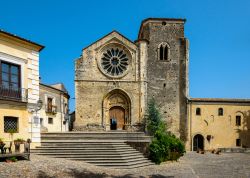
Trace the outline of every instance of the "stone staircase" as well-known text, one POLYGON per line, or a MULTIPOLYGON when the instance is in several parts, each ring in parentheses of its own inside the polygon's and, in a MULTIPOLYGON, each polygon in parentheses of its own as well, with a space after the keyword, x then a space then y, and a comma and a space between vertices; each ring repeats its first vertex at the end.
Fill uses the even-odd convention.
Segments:
POLYGON ((151 137, 147 136, 142 132, 120 132, 77 132, 55 133, 42 133, 41 138, 41 146, 37 146, 36 149, 32 149, 31 151, 33 154, 49 156, 51 157, 68 159, 73 160, 83 161, 99 166, 109 167, 121 169, 125 169, 142 167, 146 166, 153 165, 153 163, 143 156, 143 154, 126 143, 148 143, 151 141, 151 137))

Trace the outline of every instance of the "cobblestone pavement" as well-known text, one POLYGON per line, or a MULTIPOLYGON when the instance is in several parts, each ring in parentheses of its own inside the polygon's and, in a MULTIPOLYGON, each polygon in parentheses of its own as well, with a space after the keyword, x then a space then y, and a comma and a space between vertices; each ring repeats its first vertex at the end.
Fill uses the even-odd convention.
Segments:
POLYGON ((150 166, 143 168, 124 170, 109 169, 100 167, 97 167, 87 163, 79 161, 73 161, 61 159, 57 159, 33 155, 31 157, 31 161, 19 161, 15 163, 0 163, 0 178, 13 178, 17 177, 26 178, 61 178, 72 177, 79 178, 83 177, 98 178, 106 178, 110 177, 117 178, 133 178, 137 177, 144 178, 167 178, 178 177, 191 178, 195 177, 204 178, 217 178, 215 177, 235 178, 239 177, 246 178, 250 178, 250 154, 244 153, 230 153, 218 155, 207 153, 203 155, 193 152, 189 152, 177 162, 169 162, 159 165, 150 166))

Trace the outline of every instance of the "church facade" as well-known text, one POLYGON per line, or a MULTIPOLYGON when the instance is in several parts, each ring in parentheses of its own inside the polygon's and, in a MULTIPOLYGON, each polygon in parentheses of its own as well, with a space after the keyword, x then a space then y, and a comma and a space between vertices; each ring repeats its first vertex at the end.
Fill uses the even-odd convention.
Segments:
POLYGON ((142 129, 148 100, 154 98, 162 111, 164 120, 166 120, 171 127, 172 132, 180 136, 181 123, 186 121, 187 76, 188 50, 188 43, 184 36, 184 19, 147 19, 142 22, 137 42, 133 42, 128 39, 119 33, 114 31, 87 47, 83 49, 83 54, 80 58, 76 60, 75 67, 76 116, 75 127, 77 129, 111 130, 115 129, 120 130, 130 130, 134 131, 142 129))
MULTIPOLYGON (((104 131, 115 130, 138 131, 143 130, 148 101, 152 98, 156 101, 163 119, 167 124, 171 132, 186 142, 187 150, 204 149, 209 149, 221 147, 234 147, 239 135, 233 126, 232 122, 231 130, 227 129, 223 137, 228 136, 227 132, 233 133, 229 140, 224 144, 225 139, 215 136, 213 136, 213 124, 221 124, 221 122, 210 122, 211 118, 209 111, 201 117, 197 117, 202 121, 194 121, 194 115, 190 114, 196 111, 200 104, 205 108, 212 110, 226 103, 227 107, 232 106, 239 106, 244 105, 244 107, 234 107, 245 111, 226 109, 232 120, 237 114, 231 112, 246 113, 250 111, 250 100, 241 101, 231 100, 228 105, 228 101, 222 102, 218 102, 214 101, 214 107, 209 107, 211 102, 201 100, 189 99, 188 95, 189 91, 188 69, 189 57, 189 43, 184 34, 184 29, 185 19, 159 18, 149 18, 142 21, 137 39, 134 43, 116 31, 110 33, 83 49, 82 54, 75 62, 75 118, 74 129, 84 131, 104 131), (205 122, 208 116, 210 120, 205 122), (203 136, 198 138, 198 135, 203 136)), ((245 136, 243 140, 248 140, 249 136, 249 127, 247 127, 245 136)), ((242 115, 242 119, 247 118, 242 115)), ((220 135, 220 131, 215 133, 220 135)))

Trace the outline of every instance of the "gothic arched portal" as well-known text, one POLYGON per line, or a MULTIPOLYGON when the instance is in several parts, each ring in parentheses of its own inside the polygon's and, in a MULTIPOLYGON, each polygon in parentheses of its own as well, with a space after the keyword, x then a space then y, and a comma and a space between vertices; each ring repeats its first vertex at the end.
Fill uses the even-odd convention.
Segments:
POLYGON ((131 104, 130 99, 127 94, 123 91, 119 89, 114 89, 116 90, 113 90, 107 94, 103 101, 103 125, 105 126, 106 130, 126 130, 130 125, 131 127, 131 104))

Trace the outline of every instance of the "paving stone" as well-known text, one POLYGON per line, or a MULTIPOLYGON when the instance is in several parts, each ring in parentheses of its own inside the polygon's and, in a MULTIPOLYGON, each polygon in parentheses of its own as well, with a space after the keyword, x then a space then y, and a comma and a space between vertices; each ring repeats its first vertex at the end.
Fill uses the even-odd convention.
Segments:
POLYGON ((118 177, 125 178, 168 178, 172 177, 179 178, 177 177, 194 178, 192 177, 201 178, 219 178, 223 177, 228 178, 250 178, 250 154, 244 153, 226 153, 219 155, 215 155, 210 153, 206 153, 203 155, 193 152, 189 152, 177 162, 167 162, 160 165, 154 165, 143 168, 139 168, 126 170, 113 169, 100 167, 80 161, 74 161, 57 158, 52 158, 35 155, 31 155, 31 161, 19 161, 15 163, 8 163, 0 162, 0 178, 4 178, 8 177, 13 178, 19 177, 26 178, 62 178, 60 177, 68 178, 72 177, 111 178, 109 177, 118 178, 118 177))

